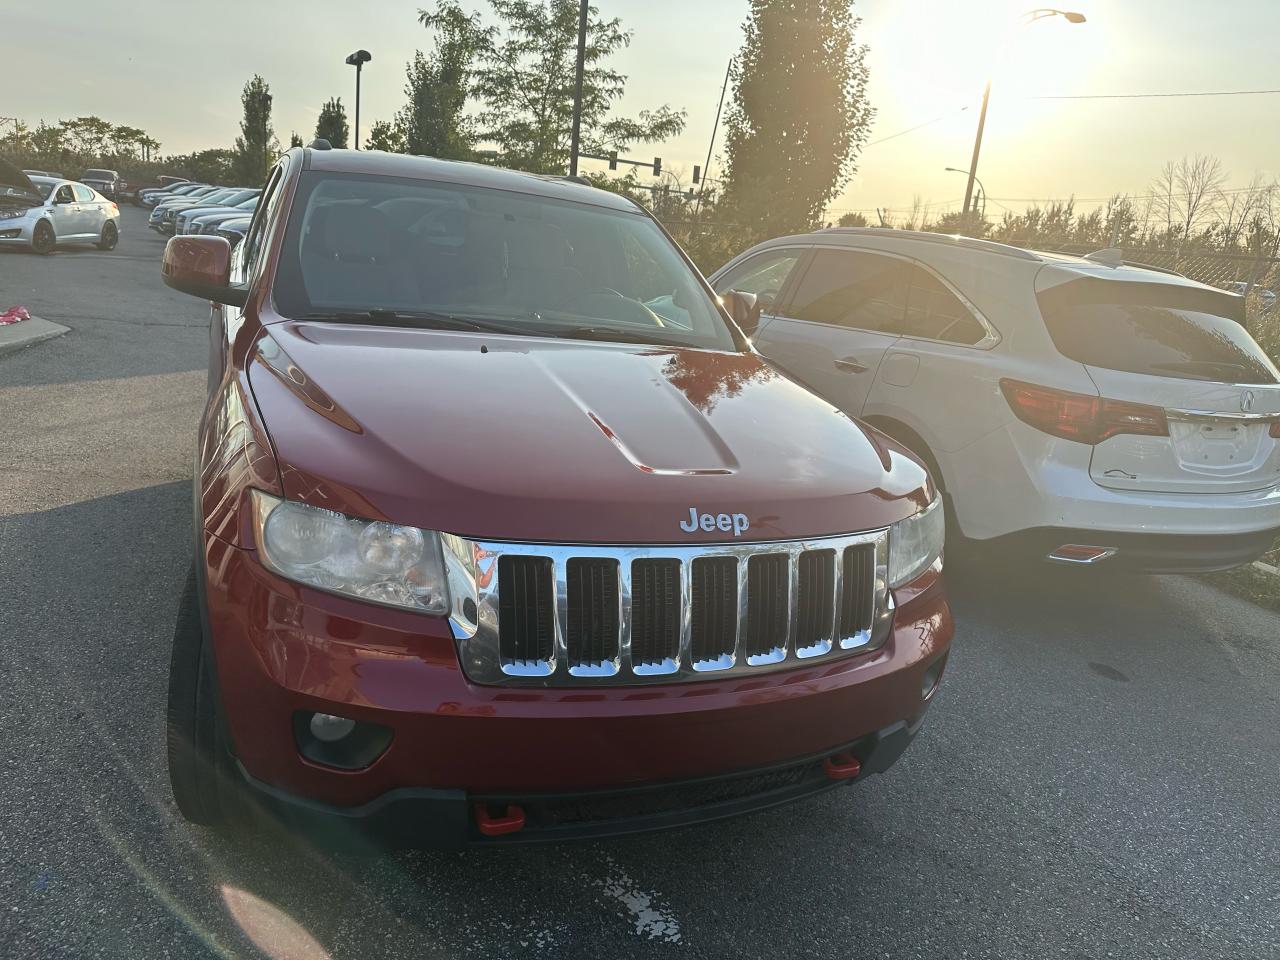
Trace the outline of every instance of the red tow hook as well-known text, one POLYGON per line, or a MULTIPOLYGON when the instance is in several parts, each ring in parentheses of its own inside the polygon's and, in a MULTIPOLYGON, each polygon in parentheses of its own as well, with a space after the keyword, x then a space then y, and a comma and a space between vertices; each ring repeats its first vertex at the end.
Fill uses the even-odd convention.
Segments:
POLYGON ((836 780, 845 780, 855 778, 861 773, 861 765, 858 759, 851 753, 846 751, 825 758, 823 762, 823 768, 829 779, 836 780))
POLYGON ((490 815, 487 804, 483 803, 475 803, 474 808, 475 816, 478 828, 484 836, 499 836, 521 831, 525 825, 525 813, 522 807, 517 805, 507 805, 505 815, 496 817, 490 815))

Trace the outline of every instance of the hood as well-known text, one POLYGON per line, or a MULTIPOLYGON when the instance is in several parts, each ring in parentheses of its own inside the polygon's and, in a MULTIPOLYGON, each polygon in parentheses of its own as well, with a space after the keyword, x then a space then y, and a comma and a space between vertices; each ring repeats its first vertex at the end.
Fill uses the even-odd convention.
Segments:
POLYGON ((9 202, 20 202, 29 205, 44 203, 34 184, 26 174, 9 162, 0 157, 0 199, 9 202))
POLYGON ((278 457, 286 496, 358 516, 387 519, 473 538, 532 541, 654 543, 733 539, 723 528, 706 531, 690 517, 745 514, 751 524, 739 534, 741 541, 813 537, 877 528, 915 512, 928 502, 926 473, 906 452, 779 374, 756 355, 324 323, 286 322, 268 326, 249 365, 250 382, 278 457))

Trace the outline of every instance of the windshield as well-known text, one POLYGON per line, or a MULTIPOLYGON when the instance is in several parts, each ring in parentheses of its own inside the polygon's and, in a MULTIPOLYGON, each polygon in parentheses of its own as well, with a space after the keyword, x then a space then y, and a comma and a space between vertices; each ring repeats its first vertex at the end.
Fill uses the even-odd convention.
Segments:
POLYGON ((505 327, 538 336, 577 336, 733 350, 735 342, 709 294, 673 244, 647 215, 521 193, 419 180, 311 173, 303 175, 284 247, 297 255, 283 258, 275 287, 277 305, 286 316, 377 310, 438 312, 454 317, 502 319, 505 327))
POLYGON ((1168 284, 1086 279, 1065 283, 1038 294, 1041 312, 1057 349, 1066 357, 1091 366, 1146 375, 1247 384, 1271 384, 1280 382, 1280 373, 1242 323, 1240 298, 1202 289, 1168 284))

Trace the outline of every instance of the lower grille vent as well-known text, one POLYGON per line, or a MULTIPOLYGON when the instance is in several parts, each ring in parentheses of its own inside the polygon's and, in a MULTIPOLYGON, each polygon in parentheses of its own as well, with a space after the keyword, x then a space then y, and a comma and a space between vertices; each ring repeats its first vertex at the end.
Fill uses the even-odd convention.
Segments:
POLYGON ((694 662, 708 662, 730 657, 734 651, 737 627, 737 559, 732 557, 697 558, 692 562, 691 583, 691 618, 692 622, 691 653, 694 662))
POLYGON ((567 561, 567 609, 566 642, 570 665, 598 666, 607 661, 614 661, 618 655, 619 632, 618 565, 616 560, 575 558, 567 561))
POLYGON ((502 661, 508 663, 531 663, 551 660, 554 648, 554 595, 551 558, 506 555, 499 558, 499 632, 502 661))
POLYGON ((672 559, 635 560, 632 567, 631 620, 631 657, 633 664, 645 667, 654 667, 669 662, 673 669, 679 657, 680 611, 680 561, 672 559))

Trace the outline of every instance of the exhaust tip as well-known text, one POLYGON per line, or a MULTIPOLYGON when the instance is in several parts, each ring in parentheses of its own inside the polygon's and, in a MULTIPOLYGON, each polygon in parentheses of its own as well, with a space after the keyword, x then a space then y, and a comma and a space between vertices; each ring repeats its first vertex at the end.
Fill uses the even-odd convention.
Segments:
POLYGON ((1104 546, 1077 544, 1064 544, 1053 550, 1047 555, 1047 559, 1054 562, 1089 565, 1098 563, 1113 556, 1118 552, 1117 548, 1104 546))

